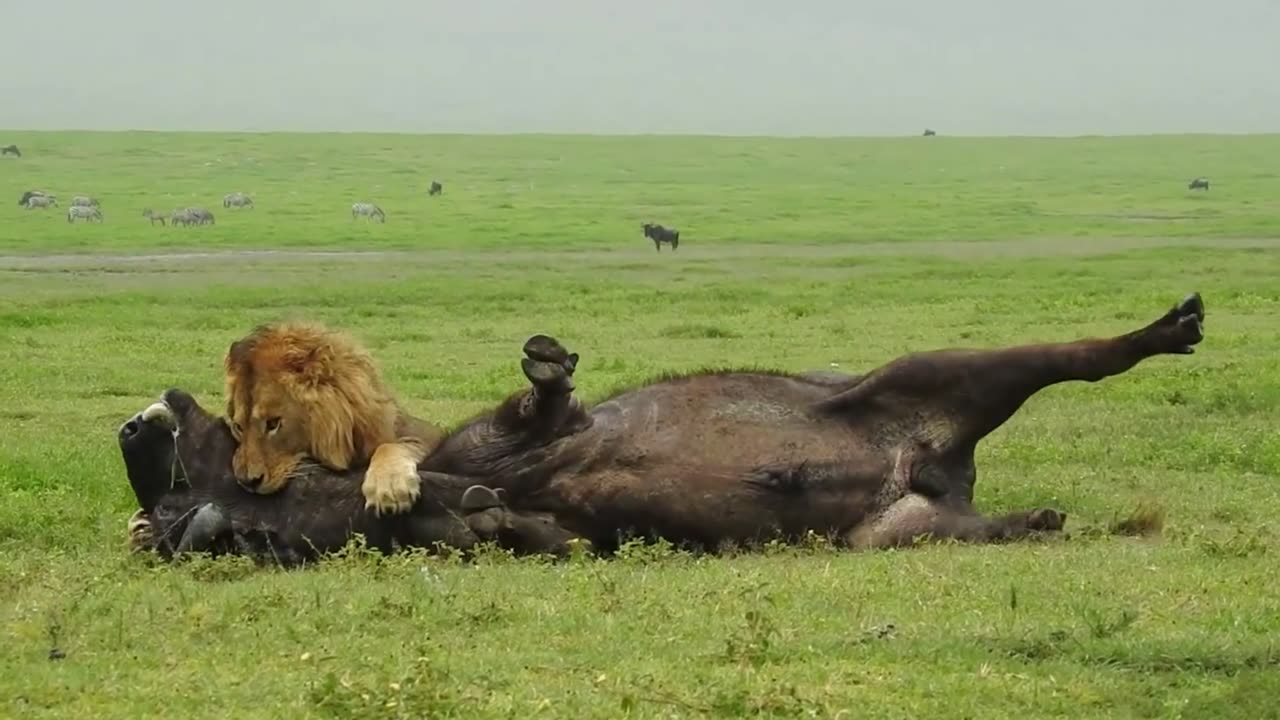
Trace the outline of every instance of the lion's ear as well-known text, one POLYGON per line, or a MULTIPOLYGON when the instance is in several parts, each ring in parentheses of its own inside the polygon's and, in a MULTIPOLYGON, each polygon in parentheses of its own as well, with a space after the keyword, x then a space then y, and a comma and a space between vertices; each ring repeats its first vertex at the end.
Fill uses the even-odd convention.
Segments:
POLYGON ((355 441, 353 427, 354 419, 347 408, 341 402, 318 403, 307 419, 310 428, 311 451, 321 463, 333 469, 347 470, 355 460, 355 441))

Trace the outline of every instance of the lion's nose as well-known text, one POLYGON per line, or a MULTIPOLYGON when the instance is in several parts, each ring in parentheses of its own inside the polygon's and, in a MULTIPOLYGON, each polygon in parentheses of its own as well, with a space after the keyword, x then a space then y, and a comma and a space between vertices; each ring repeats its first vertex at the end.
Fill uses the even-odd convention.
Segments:
POLYGON ((246 478, 240 481, 241 486, 250 491, 255 491, 262 485, 264 478, 262 475, 246 478))

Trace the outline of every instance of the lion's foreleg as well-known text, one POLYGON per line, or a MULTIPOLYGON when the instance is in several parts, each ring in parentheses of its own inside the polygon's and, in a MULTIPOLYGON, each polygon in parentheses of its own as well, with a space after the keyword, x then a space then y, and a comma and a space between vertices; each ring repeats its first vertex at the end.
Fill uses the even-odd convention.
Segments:
POLYGON ((362 485, 362 491, 366 499, 366 508, 372 508, 378 515, 404 512, 409 510, 420 496, 421 479, 418 473, 418 464, 429 454, 430 446, 421 440, 414 438, 401 438, 395 442, 379 445, 374 451, 362 485))

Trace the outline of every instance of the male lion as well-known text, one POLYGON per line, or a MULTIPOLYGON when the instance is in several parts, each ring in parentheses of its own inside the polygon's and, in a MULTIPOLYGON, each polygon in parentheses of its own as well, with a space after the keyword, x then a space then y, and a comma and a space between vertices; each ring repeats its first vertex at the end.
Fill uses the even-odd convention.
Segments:
POLYGON ((232 344, 224 360, 227 397, 227 418, 238 445, 232 462, 236 480, 248 490, 263 495, 279 492, 310 460, 338 472, 368 463, 362 489, 367 506, 378 514, 403 512, 411 507, 421 493, 417 464, 437 446, 444 434, 440 428, 408 414, 385 387, 370 355, 351 338, 311 322, 264 324, 232 344))

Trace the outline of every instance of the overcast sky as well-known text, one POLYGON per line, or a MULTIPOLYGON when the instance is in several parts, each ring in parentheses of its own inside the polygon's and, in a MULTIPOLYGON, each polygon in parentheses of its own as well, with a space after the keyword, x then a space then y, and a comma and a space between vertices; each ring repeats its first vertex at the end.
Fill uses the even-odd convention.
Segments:
POLYGON ((541 132, 850 135, 918 134, 926 125, 944 134, 1092 134, 1280 131, 1280 0, 587 0, 2 0, 0 52, 0 128, 410 131, 415 132, 541 132))

